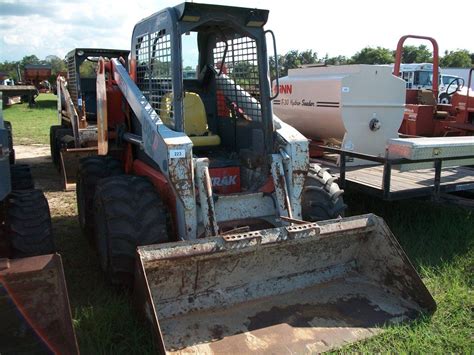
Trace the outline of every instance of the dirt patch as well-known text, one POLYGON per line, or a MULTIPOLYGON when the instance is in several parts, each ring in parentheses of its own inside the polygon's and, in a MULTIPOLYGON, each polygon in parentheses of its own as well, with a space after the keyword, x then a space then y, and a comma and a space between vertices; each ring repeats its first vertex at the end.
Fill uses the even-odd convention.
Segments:
POLYGON ((43 190, 48 201, 53 224, 53 230, 58 251, 61 251, 63 236, 71 233, 76 234, 79 239, 80 233, 77 217, 76 199, 75 192, 66 192, 62 190, 62 182, 59 172, 53 164, 50 154, 50 149, 49 145, 39 144, 33 144, 31 145, 15 145, 16 163, 21 164, 29 164, 31 168, 35 183, 35 187, 43 190), (56 223, 63 220, 67 218, 68 223, 56 223))
POLYGON ((51 162, 50 149, 49 145, 41 144, 33 144, 31 145, 15 145, 16 159, 24 161, 29 160, 37 158, 44 162, 51 162))
POLYGON ((49 145, 39 144, 34 144, 30 145, 16 145, 15 148, 16 163, 21 164, 30 164, 35 181, 36 188, 41 189, 46 193, 52 191, 62 191, 61 184, 61 179, 59 173, 53 164, 50 154, 50 149, 49 145))

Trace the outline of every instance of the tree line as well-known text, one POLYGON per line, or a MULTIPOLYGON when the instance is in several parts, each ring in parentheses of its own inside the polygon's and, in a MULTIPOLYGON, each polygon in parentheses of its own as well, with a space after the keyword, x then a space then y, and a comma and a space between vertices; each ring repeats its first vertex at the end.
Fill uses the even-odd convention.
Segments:
MULTIPOLYGON (((395 51, 387 48, 379 47, 366 47, 356 53, 351 57, 341 56, 329 57, 327 54, 323 57, 319 58, 317 52, 310 50, 300 51, 296 50, 292 50, 283 55, 278 55, 278 63, 280 76, 286 76, 289 69, 296 68, 303 65, 316 64, 334 65, 357 64, 390 64, 395 62, 395 51)), ((445 51, 444 55, 440 56, 440 67, 450 67, 469 68, 474 66, 474 53, 470 53, 467 49, 452 51, 445 51)), ((417 63, 432 62, 432 53, 425 45, 415 46, 409 45, 404 47, 402 58, 402 63, 417 63)), ((270 56, 270 62, 271 68, 275 68, 275 58, 270 56)))
POLYGON ((67 67, 66 61, 54 55, 47 56, 44 60, 40 60, 36 55, 29 55, 18 61, 5 61, 0 63, 0 72, 5 74, 6 76, 15 80, 15 81, 19 81, 17 69, 19 69, 22 76, 26 64, 50 64, 52 69, 52 74, 49 79, 50 83, 54 83, 57 75, 61 72, 65 72, 67 67))
MULTIPOLYGON (((67 71, 67 65, 66 60, 54 55, 50 55, 41 61, 36 55, 28 55, 17 61, 8 61, 0 62, 0 73, 5 73, 7 77, 19 82, 18 73, 18 68, 22 76, 26 65, 31 64, 47 64, 51 65, 52 72, 50 77, 48 80, 51 84, 55 85, 57 74, 64 73, 67 71)), ((86 61, 80 66, 81 75, 88 76, 94 76, 96 64, 97 63, 86 61)))
MULTIPOLYGON (((289 69, 296 68, 303 65, 316 64, 336 65, 353 64, 390 64, 395 62, 395 51, 387 48, 379 47, 366 47, 356 53, 351 57, 341 56, 329 57, 327 54, 320 58, 316 52, 312 50, 307 50, 301 51, 295 50, 291 50, 282 55, 278 55, 279 72, 281 76, 286 76, 289 69)), ((50 64, 52 68, 52 74, 49 82, 54 83, 57 75, 62 72, 66 72, 67 68, 67 64, 65 60, 53 55, 47 56, 44 60, 40 60, 36 55, 29 55, 18 61, 8 61, 0 62, 0 72, 5 73, 8 77, 18 81, 17 68, 19 68, 22 73, 26 64, 50 64)), ((440 67, 452 67, 469 68, 474 65, 474 54, 462 48, 461 50, 447 51, 440 58, 440 67)), ((404 47, 402 63, 413 63, 432 62, 432 53, 425 45, 415 46, 409 45, 404 47)), ((94 70, 94 63, 85 61, 81 68, 81 74, 92 74, 94 70)), ((270 67, 275 69, 275 58, 270 56, 270 67)), ((271 73, 273 78, 275 73, 271 73)))

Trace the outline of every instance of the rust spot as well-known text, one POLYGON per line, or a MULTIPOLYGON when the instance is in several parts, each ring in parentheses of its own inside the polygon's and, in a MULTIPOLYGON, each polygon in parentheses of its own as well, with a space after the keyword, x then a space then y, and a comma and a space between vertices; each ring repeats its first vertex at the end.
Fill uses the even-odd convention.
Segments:
POLYGON ((224 334, 228 334, 229 333, 229 329, 227 329, 227 327, 220 325, 215 325, 209 329, 211 335, 214 341, 215 340, 222 339, 224 336, 224 334))

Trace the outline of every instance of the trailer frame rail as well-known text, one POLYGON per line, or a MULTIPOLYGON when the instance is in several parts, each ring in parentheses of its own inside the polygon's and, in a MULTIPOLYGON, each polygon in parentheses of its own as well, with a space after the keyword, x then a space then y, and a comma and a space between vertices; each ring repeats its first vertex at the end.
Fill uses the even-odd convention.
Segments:
POLYGON ((441 194, 446 193, 470 190, 474 190, 474 169, 472 169, 473 178, 472 182, 454 183, 442 183, 442 177, 443 161, 456 160, 466 160, 474 158, 474 154, 467 156, 443 157, 424 159, 412 160, 404 158, 391 159, 383 157, 360 153, 323 145, 316 146, 326 152, 340 155, 339 177, 338 182, 341 188, 350 186, 368 194, 376 196, 388 201, 398 200, 416 197, 428 196, 432 196, 434 200, 440 200, 441 194), (421 187, 399 191, 391 191, 392 179, 392 171, 394 167, 399 165, 424 163, 427 162, 433 162, 434 166, 434 176, 432 186, 421 187), (346 157, 356 158, 377 163, 383 166, 381 189, 363 184, 347 178, 346 157))

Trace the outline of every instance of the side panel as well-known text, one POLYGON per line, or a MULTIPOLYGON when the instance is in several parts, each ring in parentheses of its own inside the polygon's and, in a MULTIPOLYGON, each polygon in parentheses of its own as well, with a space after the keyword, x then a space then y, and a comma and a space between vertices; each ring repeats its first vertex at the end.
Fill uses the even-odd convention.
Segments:
POLYGON ((180 239, 195 239, 197 235, 195 194, 194 187, 194 171, 192 155, 192 141, 183 133, 174 131, 165 126, 159 116, 133 81, 125 69, 117 59, 112 59, 114 79, 141 125, 144 151, 158 166, 161 172, 166 176, 175 192, 176 200, 176 214, 178 229, 178 235, 180 239))
POLYGON ((8 132, 4 125, 3 118, 3 106, 2 93, 0 90, 0 183, 0 201, 3 201, 6 197, 11 192, 10 175, 9 149, 8 132))

